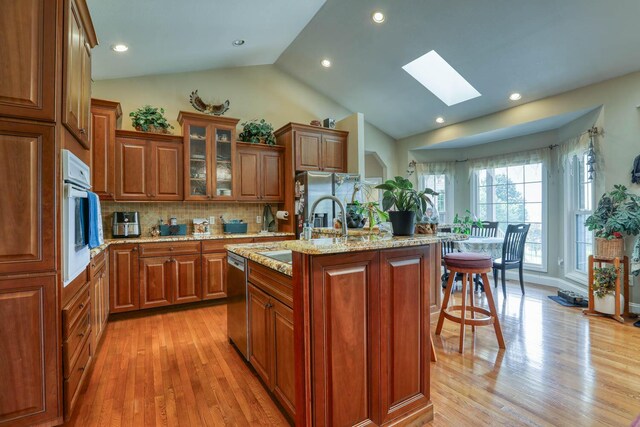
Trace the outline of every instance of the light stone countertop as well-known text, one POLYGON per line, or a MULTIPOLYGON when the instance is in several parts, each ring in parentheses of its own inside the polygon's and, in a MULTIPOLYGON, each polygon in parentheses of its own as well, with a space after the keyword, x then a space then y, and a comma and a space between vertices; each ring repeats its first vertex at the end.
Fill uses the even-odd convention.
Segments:
POLYGON ((264 238, 281 237, 287 237, 294 236, 294 233, 278 232, 270 232, 268 233, 254 233, 234 234, 230 233, 224 234, 214 234, 207 236, 186 235, 178 236, 143 237, 133 238, 123 238, 105 239, 105 243, 102 245, 92 249, 90 253, 92 258, 109 247, 109 245, 118 244, 156 243, 183 241, 221 240, 226 239, 264 238))

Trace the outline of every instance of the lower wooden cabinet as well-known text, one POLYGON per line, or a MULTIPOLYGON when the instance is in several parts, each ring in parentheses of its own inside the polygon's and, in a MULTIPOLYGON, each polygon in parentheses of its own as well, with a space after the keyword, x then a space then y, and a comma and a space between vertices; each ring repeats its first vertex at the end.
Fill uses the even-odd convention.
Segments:
POLYGON ((173 264, 170 257, 154 257, 152 258, 141 258, 139 265, 139 285, 140 301, 139 308, 143 309, 171 305, 171 279, 173 264))
MULTIPOLYGON (((272 288, 270 282, 281 282, 285 279, 291 279, 272 270, 262 268, 259 270, 266 274, 265 283, 250 283, 248 289, 247 303, 249 322, 249 361, 270 391, 292 418, 295 416, 295 387, 293 309, 265 291, 272 288), (268 276, 277 276, 272 278, 268 276)), ((257 282, 258 275, 254 275, 253 280, 257 282)))
POLYGON ((58 310, 56 300, 56 275, 27 277, 0 277, 0 352, 2 362, 0 364, 0 380, 3 390, 0 400, 0 425, 22 426, 41 424, 60 416, 58 409, 58 335, 59 331, 58 310))
POLYGON ((96 349, 100 342, 105 329, 109 313, 109 292, 108 261, 104 251, 98 265, 94 268, 90 267, 91 287, 91 323, 93 348, 96 349))
POLYGON ((121 244, 110 247, 109 280, 110 313, 115 313, 136 310, 140 308, 139 299, 139 277, 138 254, 138 244, 121 244))
POLYGON ((226 283, 227 269, 227 252, 219 252, 217 253, 204 253, 202 256, 202 296, 204 300, 211 299, 225 298, 227 295, 226 283))
POLYGON ((194 254, 192 255, 183 255, 174 257, 172 261, 173 266, 172 295, 172 304, 178 304, 199 301, 202 297, 201 266, 201 258, 200 254, 194 254))

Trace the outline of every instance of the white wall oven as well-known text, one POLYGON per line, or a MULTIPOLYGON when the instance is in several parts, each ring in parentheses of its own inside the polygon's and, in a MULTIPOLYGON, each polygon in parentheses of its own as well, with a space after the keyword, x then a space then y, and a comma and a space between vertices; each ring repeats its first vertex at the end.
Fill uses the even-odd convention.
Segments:
POLYGON ((64 286, 66 286, 85 270, 90 261, 89 236, 89 212, 87 191, 91 188, 90 181, 90 168, 70 151, 62 149, 63 195, 63 223, 62 230, 63 236, 64 286))

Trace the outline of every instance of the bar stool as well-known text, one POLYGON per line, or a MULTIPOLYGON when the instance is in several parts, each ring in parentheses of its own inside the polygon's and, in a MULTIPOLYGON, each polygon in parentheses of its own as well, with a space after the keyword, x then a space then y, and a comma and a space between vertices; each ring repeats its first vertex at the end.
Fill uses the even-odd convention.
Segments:
POLYGON ((489 310, 474 306, 473 274, 480 274, 485 284, 490 284, 487 274, 492 268, 492 258, 487 255, 475 253, 464 252, 462 253, 452 253, 445 255, 444 259, 446 267, 450 272, 442 307, 440 313, 436 330, 436 335, 440 335, 445 318, 460 324, 460 335, 459 352, 462 353, 464 349, 465 325, 471 325, 474 333, 477 326, 493 325, 500 349, 505 347, 505 345, 491 289, 488 285, 484 287, 486 294, 489 310), (453 288, 454 278, 458 272, 462 277, 462 286, 461 305, 448 306, 453 288), (475 319, 476 312, 487 317, 475 319), (461 311, 459 316, 449 313, 452 311, 461 311), (469 295, 470 307, 467 307, 467 291, 469 295), (471 314, 471 319, 466 318, 467 309, 471 314))

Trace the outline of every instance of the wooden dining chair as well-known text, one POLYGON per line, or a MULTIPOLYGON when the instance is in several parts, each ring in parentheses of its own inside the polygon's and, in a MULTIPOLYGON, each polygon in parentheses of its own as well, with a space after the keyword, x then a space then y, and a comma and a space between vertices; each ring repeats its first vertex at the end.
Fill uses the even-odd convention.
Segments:
POLYGON ((471 235, 475 237, 497 237, 498 228, 499 222, 481 221, 482 227, 478 227, 476 224, 472 225, 471 235))
MULTIPOLYGON (((445 266, 444 259, 447 254, 455 252, 460 252, 456 249, 453 241, 442 241, 441 244, 441 266, 445 267, 445 271, 441 278, 442 289, 446 288, 449 275, 448 271, 445 266)), ((454 280, 458 278, 454 278, 454 280)))
POLYGON ((510 224, 507 228, 502 249, 502 257, 493 261, 493 272, 496 289, 498 285, 497 270, 501 270, 501 280, 504 298, 506 295, 506 289, 505 274, 506 270, 514 269, 518 268, 519 272, 520 287, 524 296, 523 266, 524 250, 527 236, 530 226, 529 224, 510 224))

